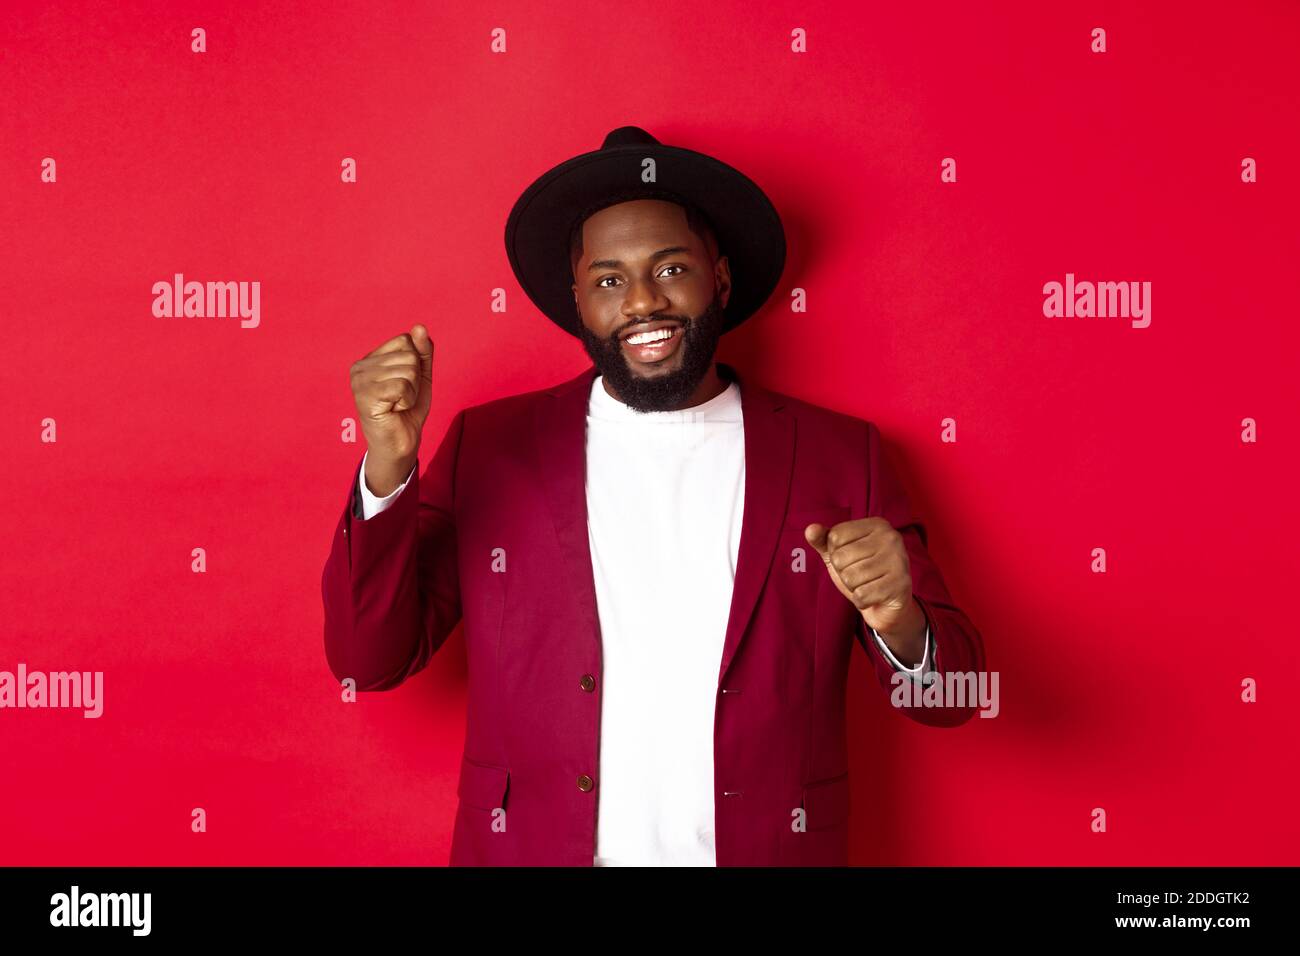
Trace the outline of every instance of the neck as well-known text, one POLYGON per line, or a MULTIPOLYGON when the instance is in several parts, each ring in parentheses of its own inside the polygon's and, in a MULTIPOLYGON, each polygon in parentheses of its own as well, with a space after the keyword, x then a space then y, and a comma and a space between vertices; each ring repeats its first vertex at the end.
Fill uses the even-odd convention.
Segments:
MULTIPOLYGON (((716 362, 711 363, 708 370, 692 393, 684 401, 664 410, 675 411, 698 406, 718 396, 728 387, 729 382, 718 374, 716 362)), ((602 384, 607 394, 619 401, 624 401, 610 385, 608 379, 602 376, 602 384)))

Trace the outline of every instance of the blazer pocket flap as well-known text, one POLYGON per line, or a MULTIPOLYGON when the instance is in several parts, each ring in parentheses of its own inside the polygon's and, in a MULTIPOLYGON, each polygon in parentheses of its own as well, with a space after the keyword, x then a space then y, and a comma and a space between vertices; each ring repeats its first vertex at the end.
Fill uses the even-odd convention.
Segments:
POLYGON ((850 509, 846 506, 827 505, 819 507, 793 510, 787 513, 784 525, 786 529, 797 529, 801 532, 808 524, 819 523, 828 528, 848 519, 850 509))
POLYGON ((848 819, 850 802, 849 779, 847 772, 836 777, 803 785, 803 806, 806 814, 804 827, 808 830, 817 830, 830 828, 840 824, 848 819))
POLYGON ((489 810, 504 808, 509 782, 509 771, 505 769, 477 763, 463 758, 457 794, 461 801, 468 806, 489 810))

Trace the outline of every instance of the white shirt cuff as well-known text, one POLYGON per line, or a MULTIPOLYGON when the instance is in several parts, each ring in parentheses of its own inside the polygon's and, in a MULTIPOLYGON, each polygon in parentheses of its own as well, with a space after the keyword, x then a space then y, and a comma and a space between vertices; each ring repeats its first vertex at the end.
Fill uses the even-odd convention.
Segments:
POLYGON ((915 681, 923 677, 925 673, 934 669, 934 652, 931 632, 927 624, 925 639, 925 646, 922 661, 914 667, 908 667, 901 664, 874 628, 869 628, 880 649, 888 661, 895 670, 908 674, 915 681))
POLYGON ((361 468, 358 475, 358 482, 362 506, 363 520, 369 519, 387 509, 406 486, 418 466, 418 460, 406 478, 390 495, 382 497, 377 496, 368 489, 365 480, 365 464, 368 453, 368 449, 363 458, 361 468))

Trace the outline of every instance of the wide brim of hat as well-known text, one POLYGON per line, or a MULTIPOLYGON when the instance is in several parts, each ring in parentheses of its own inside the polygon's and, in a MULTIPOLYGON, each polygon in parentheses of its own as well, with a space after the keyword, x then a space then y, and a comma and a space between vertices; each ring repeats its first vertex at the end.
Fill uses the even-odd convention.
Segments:
POLYGON ((629 144, 581 154, 547 171, 523 192, 511 210, 506 223, 505 241, 509 262, 524 292, 546 316, 571 335, 578 335, 579 320, 572 289, 573 275, 569 255, 569 236, 575 217, 592 203, 621 190, 650 185, 675 193, 699 206, 712 221, 722 254, 728 258, 732 288, 724 313, 724 331, 731 330, 762 307, 776 287, 784 267, 786 252, 785 233, 778 213, 764 192, 748 176, 712 157, 689 149, 658 144, 629 144), (656 183, 642 183, 642 162, 647 156, 655 159, 656 183))

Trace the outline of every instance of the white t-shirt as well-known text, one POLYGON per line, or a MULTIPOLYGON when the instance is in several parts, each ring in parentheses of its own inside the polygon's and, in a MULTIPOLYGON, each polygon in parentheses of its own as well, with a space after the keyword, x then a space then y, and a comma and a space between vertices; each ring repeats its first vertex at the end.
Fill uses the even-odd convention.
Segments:
MULTIPOLYGON (((739 388, 734 381, 708 402, 684 410, 642 413, 612 398, 597 375, 590 390, 586 430, 586 489, 589 540, 602 641, 602 679, 596 849, 593 865, 715 865, 713 736, 715 702, 742 527, 745 475, 743 419, 739 388)), ((365 519, 386 509, 407 484, 380 499, 365 486, 363 457, 360 488, 365 519)), ((914 668, 905 668, 872 632, 890 664, 918 679, 931 668, 932 642, 927 632, 924 659, 914 668)))
POLYGON ((587 422, 587 496, 589 538, 602 639, 602 700, 595 865, 714 865, 714 709, 742 526, 745 466, 743 420, 737 383, 703 404, 682 410, 641 413, 609 396, 599 375, 592 384, 587 422))

